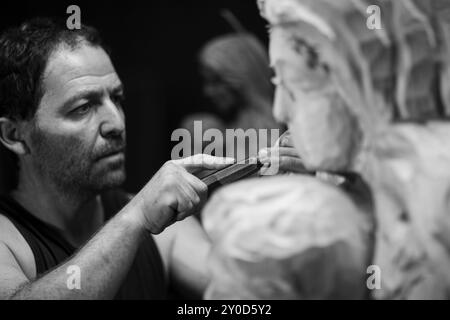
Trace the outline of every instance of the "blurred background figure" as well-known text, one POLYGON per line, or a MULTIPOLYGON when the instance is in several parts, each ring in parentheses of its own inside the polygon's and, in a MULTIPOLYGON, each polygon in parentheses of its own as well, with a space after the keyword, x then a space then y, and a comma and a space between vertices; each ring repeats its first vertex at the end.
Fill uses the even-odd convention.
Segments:
MULTIPOLYGON (((268 54, 262 43, 253 35, 247 32, 239 32, 218 37, 210 41, 201 50, 199 56, 199 67, 203 82, 203 94, 210 105, 207 112, 193 114, 183 119, 182 126, 190 131, 192 136, 194 131, 194 121, 202 121, 203 132, 212 128, 220 129, 225 134, 225 129, 241 129, 245 131, 249 129, 279 129, 281 135, 283 127, 277 123, 272 115, 273 87, 271 80, 272 74, 269 64, 268 54)), ((248 146, 237 146, 233 148, 236 155, 256 156, 248 146)), ((232 141, 225 142, 226 153, 233 149, 232 141)), ((272 141, 268 130, 268 142, 272 141)))

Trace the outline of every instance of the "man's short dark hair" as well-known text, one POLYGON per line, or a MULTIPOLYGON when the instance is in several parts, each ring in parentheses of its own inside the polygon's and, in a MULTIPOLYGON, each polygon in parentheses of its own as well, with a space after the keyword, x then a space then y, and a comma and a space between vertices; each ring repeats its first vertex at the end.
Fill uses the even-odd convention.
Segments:
POLYGON ((63 43, 73 49, 83 43, 104 48, 100 36, 95 28, 84 25, 80 29, 68 30, 65 21, 46 18, 34 18, 15 28, 8 29, 0 35, 0 117, 6 117, 17 120, 29 120, 34 116, 44 93, 42 89, 42 77, 51 54, 63 43))

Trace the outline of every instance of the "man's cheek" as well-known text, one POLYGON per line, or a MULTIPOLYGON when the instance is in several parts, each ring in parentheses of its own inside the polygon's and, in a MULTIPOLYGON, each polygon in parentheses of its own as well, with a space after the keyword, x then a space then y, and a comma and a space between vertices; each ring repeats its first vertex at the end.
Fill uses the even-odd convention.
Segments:
POLYGON ((57 152, 60 158, 61 157, 63 162, 68 156, 77 161, 83 162, 89 159, 90 155, 89 148, 87 148, 86 142, 78 136, 72 135, 49 135, 48 140, 50 143, 50 147, 54 146, 53 151, 56 155, 57 152))

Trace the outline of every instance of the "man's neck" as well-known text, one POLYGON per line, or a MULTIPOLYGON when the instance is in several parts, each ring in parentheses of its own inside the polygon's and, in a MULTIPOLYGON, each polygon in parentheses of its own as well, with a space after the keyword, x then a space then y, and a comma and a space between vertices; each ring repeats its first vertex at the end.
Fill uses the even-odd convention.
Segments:
POLYGON ((77 247, 87 241, 102 225, 104 221, 104 217, 103 206, 99 195, 76 192, 70 192, 59 190, 55 185, 50 182, 32 175, 27 176, 21 175, 18 186, 11 194, 13 198, 23 206, 26 210, 39 219, 61 230, 68 241, 72 244, 77 247))

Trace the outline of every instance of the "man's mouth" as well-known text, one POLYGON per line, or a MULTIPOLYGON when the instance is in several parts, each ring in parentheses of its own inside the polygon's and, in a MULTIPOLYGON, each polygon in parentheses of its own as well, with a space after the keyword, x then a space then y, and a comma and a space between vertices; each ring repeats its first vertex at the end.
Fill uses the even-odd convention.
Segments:
POLYGON ((98 156, 97 160, 110 159, 118 159, 124 157, 125 148, 118 148, 120 149, 113 150, 105 153, 99 157, 98 156))

